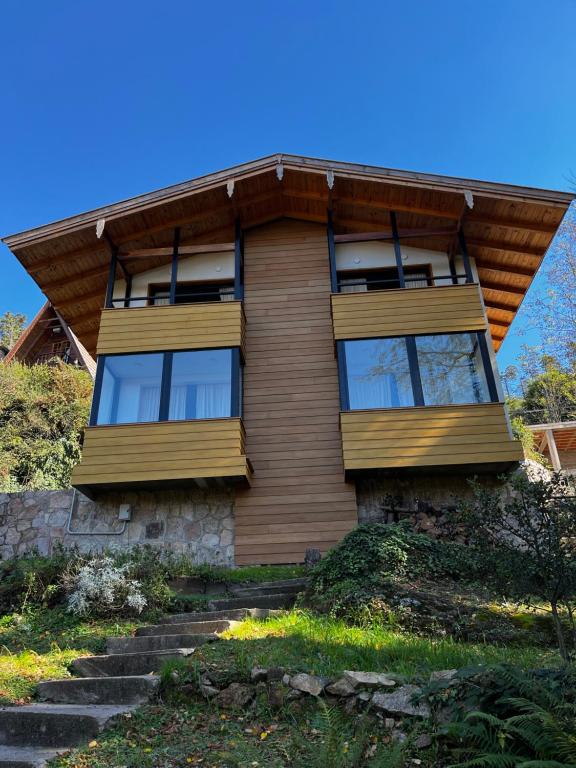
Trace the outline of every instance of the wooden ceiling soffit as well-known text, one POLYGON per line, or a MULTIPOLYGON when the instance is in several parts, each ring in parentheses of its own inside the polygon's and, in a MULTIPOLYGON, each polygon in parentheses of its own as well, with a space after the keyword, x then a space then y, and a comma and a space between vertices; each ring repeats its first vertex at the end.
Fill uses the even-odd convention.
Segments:
MULTIPOLYGON (((179 257, 190 255, 208 253, 220 253, 234 251, 235 243, 218 243, 220 244, 179 245, 178 252, 179 257)), ((165 248, 147 248, 121 252, 120 257, 126 259, 130 259, 147 258, 157 256, 172 256, 174 251, 173 247, 167 247, 165 248)))
MULTIPOLYGON (((480 285, 482 289, 497 292, 506 293, 523 296, 527 292, 527 287, 520 287, 512 285, 507 285, 503 283, 491 281, 481 280, 480 285)), ((487 303, 491 303, 488 300, 487 303)))
POLYGON ((485 299, 484 303, 487 310, 493 310, 511 313, 514 315, 517 311, 520 305, 516 304, 509 304, 485 299))
POLYGON ((487 270, 495 272, 500 272, 520 276, 532 278, 536 272, 536 268, 527 267, 519 265, 507 264, 485 260, 480 258, 476 258, 476 265, 478 270, 487 270))

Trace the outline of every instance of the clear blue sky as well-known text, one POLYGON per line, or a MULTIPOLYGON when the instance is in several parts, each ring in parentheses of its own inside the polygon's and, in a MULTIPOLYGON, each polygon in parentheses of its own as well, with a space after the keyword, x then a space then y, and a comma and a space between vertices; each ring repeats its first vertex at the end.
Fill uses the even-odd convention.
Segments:
MULTIPOLYGON (((0 73, 0 233, 7 234, 275 152, 286 152, 401 168, 567 190, 569 173, 576 171, 575 0, 504 0, 421 0, 357 2, 296 0, 289 2, 211 2, 131 0, 3 0, 1 10, 0 73)), ((10 253, 1 245, 0 311, 21 311, 31 316, 42 303, 41 293, 10 253)), ((500 359, 501 367, 513 361, 519 336, 511 331, 500 359)))

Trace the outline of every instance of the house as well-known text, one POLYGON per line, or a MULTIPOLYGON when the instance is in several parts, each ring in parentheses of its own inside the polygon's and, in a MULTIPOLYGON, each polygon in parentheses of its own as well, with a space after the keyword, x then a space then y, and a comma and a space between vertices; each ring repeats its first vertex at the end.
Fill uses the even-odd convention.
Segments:
POLYGON ((84 368, 94 379, 96 371, 96 363, 59 313, 48 300, 43 306, 12 347, 5 355, 4 362, 19 361, 30 365, 49 362, 57 358, 67 363, 84 368))
POLYGON ((555 472, 564 472, 568 474, 576 474, 576 421, 568 422, 548 423, 532 425, 527 425, 528 429, 534 433, 534 448, 547 459, 555 472))
POLYGON ((234 518, 235 563, 301 562, 307 548, 328 549, 361 520, 370 518, 400 486, 413 494, 413 504, 445 499, 473 473, 500 474, 522 460, 522 449, 512 435, 495 362, 496 353, 573 197, 567 193, 285 155, 274 155, 9 237, 4 240, 98 363, 93 404, 81 462, 73 472, 73 486, 95 499, 149 490, 156 500, 158 517, 174 488, 203 488, 206 499, 227 489, 234 518))

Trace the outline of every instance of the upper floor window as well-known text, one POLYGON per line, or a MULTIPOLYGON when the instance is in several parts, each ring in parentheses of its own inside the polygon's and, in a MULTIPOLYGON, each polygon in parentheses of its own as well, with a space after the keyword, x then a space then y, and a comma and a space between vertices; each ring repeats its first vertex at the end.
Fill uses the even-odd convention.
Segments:
MULTIPOLYGON (((339 293, 351 293, 400 288, 398 270, 394 267, 387 268, 354 270, 343 270, 338 272, 339 293)), ((430 265, 422 265, 420 266, 404 266, 404 280, 407 288, 426 287, 434 284, 430 265)))
POLYGON ((484 364, 482 345, 486 341, 480 333, 457 333, 419 336, 342 341, 343 366, 346 380, 344 409, 390 408, 422 405, 426 406, 491 402, 498 399, 491 367, 484 364))
MULTIPOLYGON (((198 302, 230 301, 234 300, 234 285, 233 281, 227 281, 223 282, 207 282, 179 283, 176 285, 175 296, 175 304, 183 304, 198 302)), ((165 305, 170 303, 170 284, 163 284, 157 285, 153 284, 149 286, 149 303, 153 305, 165 305)))
POLYGON ((239 415, 240 389, 240 352, 236 348, 102 356, 99 360, 100 369, 96 384, 91 422, 99 425, 110 424, 120 424, 174 420, 219 418, 239 415))

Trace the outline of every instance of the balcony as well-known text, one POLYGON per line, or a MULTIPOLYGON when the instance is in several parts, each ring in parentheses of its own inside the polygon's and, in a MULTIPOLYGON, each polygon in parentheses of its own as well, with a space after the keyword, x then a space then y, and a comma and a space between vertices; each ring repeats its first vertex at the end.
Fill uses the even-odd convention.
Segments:
POLYGON ((336 293, 331 295, 334 336, 336 340, 370 338, 466 331, 485 331, 487 326, 478 284, 468 284, 442 286, 376 290, 354 293, 336 293))
POLYGON ((140 423, 116 425, 94 426, 86 429, 81 463, 73 471, 71 485, 91 498, 103 491, 122 489, 139 489, 193 485, 204 487, 212 480, 246 484, 250 482, 251 468, 245 453, 245 437, 241 418, 214 419, 140 423))
POLYGON ((504 468, 522 460, 523 452, 520 442, 512 439, 503 403, 436 406, 347 411, 340 414, 345 471, 352 472, 363 470, 437 467, 442 466, 474 468, 504 468))
POLYGON ((245 321, 242 302, 237 301, 208 302, 185 304, 106 309, 102 311, 97 347, 97 355, 120 354, 154 351, 235 347, 243 348, 245 321))

